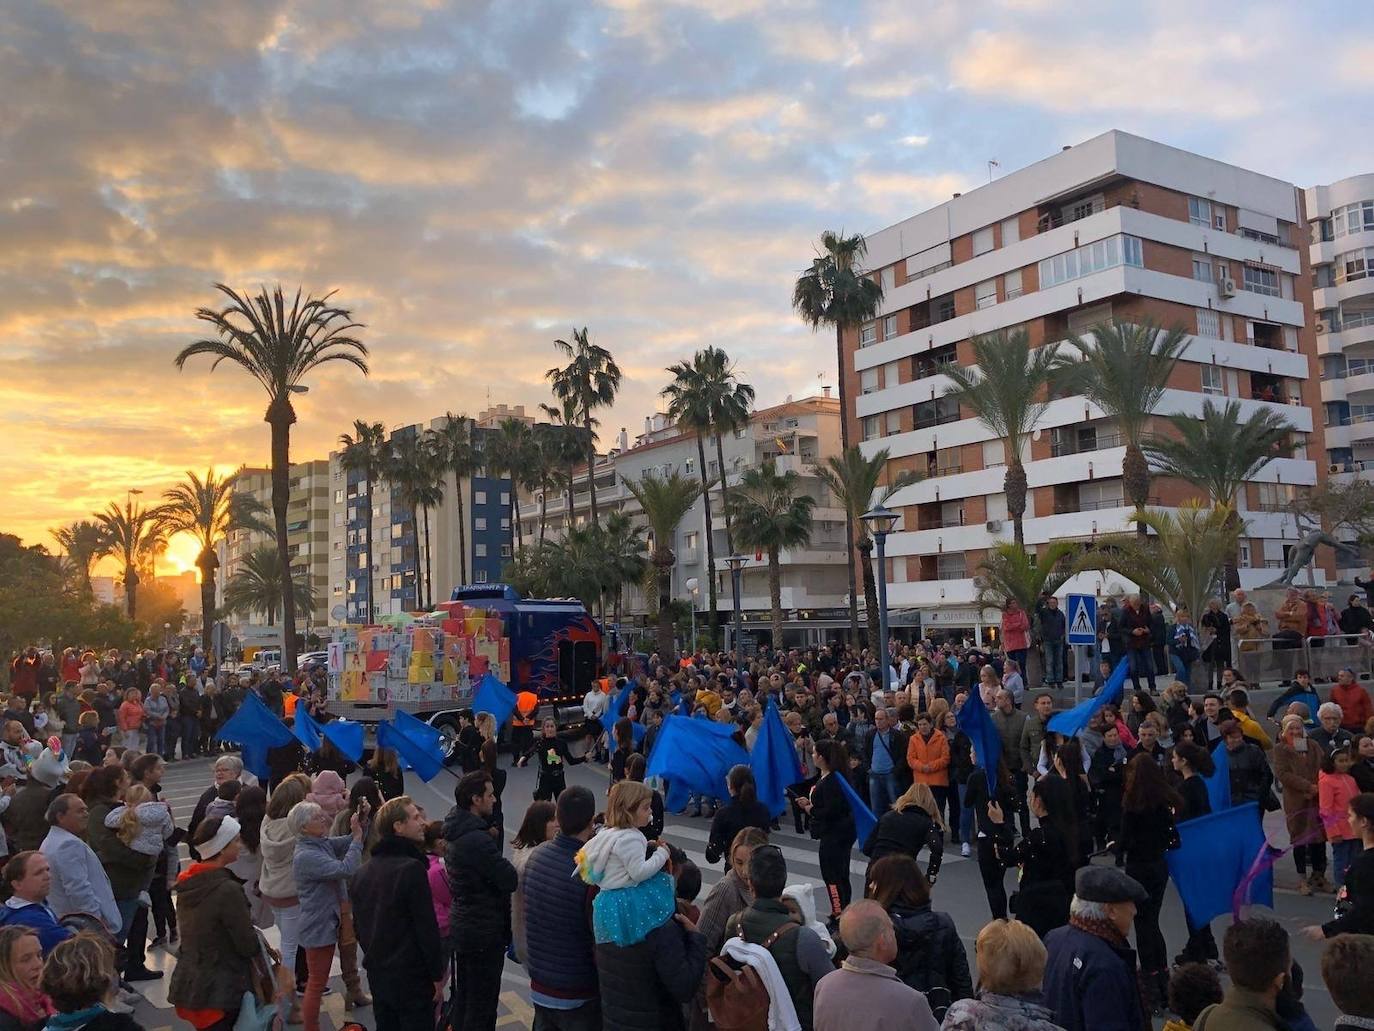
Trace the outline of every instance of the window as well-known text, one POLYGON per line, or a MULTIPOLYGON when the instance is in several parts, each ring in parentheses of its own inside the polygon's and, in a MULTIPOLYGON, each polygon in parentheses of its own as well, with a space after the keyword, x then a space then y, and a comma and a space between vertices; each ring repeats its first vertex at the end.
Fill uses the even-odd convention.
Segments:
POLYGON ((508 558, 512 557, 512 549, 510 544, 502 544, 500 550, 502 558, 508 558))
POLYGON ((487 505, 487 492, 484 490, 473 492, 473 503, 476 505, 487 505))
POLYGON ((1212 228, 1212 206, 1209 200, 1196 197, 1189 197, 1189 219, 1192 224, 1212 228))
POLYGON ((915 405, 913 409, 915 428, 920 429, 959 421, 958 403, 954 398, 942 397, 915 405))
POLYGON ((975 307, 980 310, 997 304, 997 289, 995 280, 989 280, 975 285, 975 307))
POLYGON ((876 439, 880 436, 880 422, 879 417, 875 416, 864 417, 862 421, 863 440, 868 441, 876 439))
POLYGON ((937 556, 937 577, 943 580, 967 578, 967 568, 965 555, 961 553, 943 554, 937 556))
POLYGON ((695 551, 698 546, 699 534, 694 531, 684 533, 683 542, 683 547, 685 551, 695 551))
POLYGON ((511 497, 510 493, 506 491, 502 491, 500 494, 500 502, 503 507, 508 507, 511 501, 511 497))
POLYGON ((488 575, 486 569, 476 569, 473 573, 473 582, 476 584, 484 584, 488 582, 488 575))
POLYGON ((861 394, 869 394, 879 390, 879 381, 878 383, 879 372, 877 368, 864 369, 860 373, 860 378, 861 394))
POLYGON ((343 513, 335 513, 334 518, 334 526, 338 527, 342 527, 344 523, 343 513))
POLYGON ((901 413, 898 409, 885 413, 885 435, 889 436, 897 434, 901 432, 901 413))
POLYGON ((895 315, 890 315, 884 318, 884 324, 883 335, 885 340, 895 338, 898 334, 898 317, 895 315))
POLYGON ((1272 269, 1247 265, 1243 266, 1243 286, 1245 290, 1271 296, 1280 296, 1280 289, 1277 270, 1272 269))
POLYGON ((1290 484, 1266 483, 1256 484, 1258 496, 1258 507, 1262 510, 1280 510, 1285 508, 1296 498, 1296 488, 1290 484))
POLYGON ((877 327, 875 322, 870 322, 862 325, 860 329, 860 339, 859 344, 861 347, 870 345, 876 342, 877 336, 877 327))
POLYGON ((402 538, 404 534, 404 526, 400 523, 394 523, 391 527, 391 537, 393 541, 402 538))
POLYGON ((474 557, 483 558, 487 557, 487 544, 483 542, 478 542, 474 544, 474 557))
POLYGON ((508 531, 511 529, 511 522, 509 517, 503 517, 501 520, 501 530, 508 531))
POLYGON ((1005 300, 1011 300, 1022 295, 1023 291, 1022 269, 1015 269, 1005 274, 1003 278, 1003 292, 1005 300))
POLYGON ((1192 278, 1195 280, 1209 283, 1213 281, 1213 268, 1210 259, 1200 259, 1196 257, 1192 259, 1192 278))
POLYGON ((1121 235, 1107 238, 1041 261, 1038 266, 1041 289, 1053 286, 1123 264, 1139 267, 1143 265, 1141 239, 1131 236, 1121 235))
POLYGON ((1356 232, 1374 230, 1374 200, 1365 200, 1333 210, 1330 220, 1331 236, 1324 235, 1324 239, 1338 238, 1356 232))
POLYGON ((343 489, 335 489, 333 500, 335 504, 343 504, 345 497, 345 493, 343 489))
POLYGON ((487 528, 487 521, 486 517, 474 517, 474 529, 478 531, 485 531, 487 528))
POLYGON ((946 295, 931 301, 931 325, 954 319, 956 313, 953 295, 946 295))
POLYGON ((1197 331, 1199 336, 1214 339, 1221 339, 1221 334, 1220 316, 1217 312, 1209 309, 1197 309, 1197 331))
POLYGON ((881 284, 885 293, 889 292, 895 288, 895 266, 889 266, 881 270, 880 277, 881 284))
POLYGON ((1074 202, 1064 209, 1064 221, 1071 222, 1086 218, 1104 209, 1105 202, 1101 195, 1074 202))
POLYGON ((1005 465, 1005 443, 1001 438, 983 442, 983 464, 985 468, 993 468, 1005 465))
POLYGON ((900 379, 900 362, 891 362, 883 367, 882 381, 884 388, 891 388, 899 385, 900 379))
POLYGON ((976 231, 973 235, 973 255, 977 256, 992 251, 994 247, 994 231, 992 225, 976 231))
POLYGON ((1223 396, 1225 392, 1223 381, 1223 370, 1214 365, 1202 365, 1201 370, 1202 393, 1209 395, 1223 396))
POLYGON ((1374 248, 1365 248, 1358 250, 1347 252, 1337 255, 1335 259, 1335 283, 1342 283, 1366 278, 1370 274, 1370 270, 1374 265, 1374 248))
POLYGON ((1015 218, 1005 220, 1001 224, 1001 246, 1004 248, 1019 241, 1019 221, 1015 218))

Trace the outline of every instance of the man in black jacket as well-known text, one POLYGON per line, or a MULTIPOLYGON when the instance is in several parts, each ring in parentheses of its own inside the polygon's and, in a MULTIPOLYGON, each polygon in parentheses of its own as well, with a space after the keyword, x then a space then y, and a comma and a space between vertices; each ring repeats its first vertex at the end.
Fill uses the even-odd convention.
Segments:
POLYGON ((695 996, 705 971, 706 955, 705 939, 688 918, 679 914, 649 932, 644 940, 625 947, 607 943, 596 945, 596 964, 601 993, 602 1027, 608 1031, 684 1031, 683 1006, 695 996))
POLYGON ((445 861, 453 897, 450 923, 456 970, 456 1000, 462 1011, 453 1013, 452 1025, 462 1031, 491 1031, 495 1026, 505 951, 511 940, 511 897, 517 886, 517 870, 502 854, 496 830, 490 823, 496 800, 490 775, 483 770, 463 775, 455 789, 455 806, 445 819, 444 835, 447 842, 445 861))
POLYGON ((423 811, 406 795, 385 802, 374 821, 379 836, 368 861, 354 877, 350 891, 356 937, 364 952, 364 962, 372 992, 376 1031, 400 1031, 429 1026, 433 1022, 436 998, 441 998, 445 982, 446 961, 429 887, 427 862, 422 851, 426 821, 423 811))

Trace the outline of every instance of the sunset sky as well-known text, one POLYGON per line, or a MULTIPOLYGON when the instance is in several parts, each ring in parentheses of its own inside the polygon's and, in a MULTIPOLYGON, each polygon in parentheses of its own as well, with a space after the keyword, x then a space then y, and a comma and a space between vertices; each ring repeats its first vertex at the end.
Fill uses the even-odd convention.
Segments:
MULTIPOLYGON (((550 341, 583 324, 623 365, 625 390, 603 427, 639 431, 673 362, 710 343, 729 350, 765 405, 834 381, 833 337, 812 335, 789 311, 790 285, 824 228, 871 231, 988 180, 989 158, 1008 171, 1115 126, 1308 185, 1374 170, 1372 8, 1358 3, 1197 4, 1167 0, 1093 5, 1043 2, 732 0, 447 3, 406 0, 47 3, 19 0, 0 6, 0 432, 8 467, 0 493, 0 529, 51 545, 46 528, 86 515, 137 486, 151 500, 183 470, 267 463, 268 436, 260 390, 237 371, 200 361, 178 374, 170 358, 199 334, 192 310, 213 301, 212 282, 302 284, 354 308, 374 357, 370 380, 342 367, 318 376, 299 403, 293 455, 322 458, 355 416, 394 425, 502 401, 532 406, 549 398, 542 373, 555 361, 550 341)), ((187 566, 194 550, 179 542, 168 566, 187 566)))

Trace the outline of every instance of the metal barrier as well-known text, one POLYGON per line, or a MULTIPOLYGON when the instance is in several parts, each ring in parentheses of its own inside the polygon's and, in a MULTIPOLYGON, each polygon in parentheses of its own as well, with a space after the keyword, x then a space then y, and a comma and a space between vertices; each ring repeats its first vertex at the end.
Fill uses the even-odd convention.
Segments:
POLYGON ((1361 635, 1340 634, 1305 638, 1304 645, 1308 658, 1308 668, 1314 682, 1334 681, 1338 672, 1344 668, 1351 668, 1355 673, 1358 680, 1371 680, 1371 657, 1374 653, 1374 642, 1365 643, 1366 639, 1361 635))
POLYGON ((1253 685, 1291 681, 1296 669, 1308 669, 1315 684, 1334 682, 1339 670, 1348 667, 1355 671, 1358 680, 1368 682, 1374 679, 1374 640, 1360 635, 1329 635, 1324 637, 1305 637, 1297 645, 1292 638, 1232 639, 1232 665, 1240 678, 1253 685))

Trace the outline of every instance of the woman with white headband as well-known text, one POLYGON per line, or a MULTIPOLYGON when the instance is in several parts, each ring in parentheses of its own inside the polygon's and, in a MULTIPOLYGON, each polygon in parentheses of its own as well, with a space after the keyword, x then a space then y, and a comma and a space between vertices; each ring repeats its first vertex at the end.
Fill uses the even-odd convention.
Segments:
POLYGON ((261 949, 241 883, 228 868, 240 852, 240 824, 231 816, 204 819, 196 829, 192 843, 201 858, 178 877, 174 890, 181 938, 180 953, 168 987, 168 1000, 176 1007, 177 1015, 203 1031, 233 1028, 246 991, 250 990, 252 961, 261 949))

